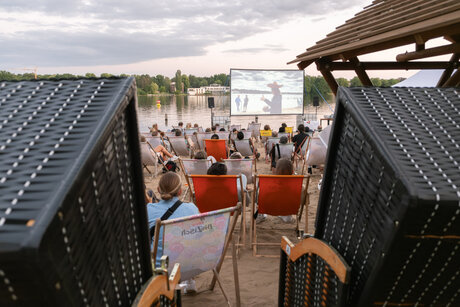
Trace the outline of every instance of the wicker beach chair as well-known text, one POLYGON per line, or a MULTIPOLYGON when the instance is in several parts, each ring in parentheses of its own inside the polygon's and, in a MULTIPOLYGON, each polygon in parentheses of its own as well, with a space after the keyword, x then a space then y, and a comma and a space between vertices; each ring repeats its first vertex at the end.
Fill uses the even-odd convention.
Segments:
POLYGON ((191 151, 186 141, 185 137, 181 136, 177 137, 169 137, 167 138, 170 144, 173 151, 174 151, 175 155, 180 156, 190 157, 191 153, 191 151))
POLYGON ((336 250, 323 241, 310 237, 304 239, 295 246, 287 237, 283 236, 281 240, 281 247, 278 304, 279 307, 316 306, 345 306, 346 296, 348 292, 348 287, 350 268, 336 250))
POLYGON ((235 287, 236 306, 240 306, 240 300, 239 281, 236 250, 233 238, 233 233, 242 205, 238 202, 237 206, 186 217, 162 221, 157 218, 155 229, 153 255, 153 259, 155 259, 160 245, 163 255, 168 255, 171 264, 180 263, 181 269, 181 280, 187 280, 203 272, 213 271, 213 278, 208 288, 198 291, 198 293, 209 290, 213 290, 216 283, 217 282, 228 305, 231 306, 229 297, 223 286, 220 271, 229 246, 232 245, 233 279, 235 287))
MULTIPOLYGON (((276 216, 296 215, 296 224, 295 231, 299 234, 299 222, 305 207, 308 208, 309 199, 308 194, 309 176, 293 175, 255 175, 255 184, 251 209, 251 222, 250 239, 252 246, 254 256, 270 256, 268 255, 257 255, 257 246, 278 246, 279 243, 264 243, 257 242, 257 225, 255 218, 257 214, 266 214, 276 216), (305 180, 305 186, 302 185, 305 180)), ((305 216, 306 228, 308 224, 308 212, 305 212, 305 216)))
POLYGON ((207 156, 212 156, 219 162, 228 157, 228 149, 226 144, 227 140, 215 139, 205 139, 205 144, 206 152, 207 156))
POLYGON ((179 283, 181 277, 180 270, 180 264, 176 263, 170 273, 168 275, 169 259, 166 255, 161 257, 161 266, 154 270, 155 275, 149 279, 140 290, 132 306, 133 307, 149 307, 153 306, 164 307, 170 306, 175 307, 181 307, 181 296, 180 289, 176 289, 179 283))
POLYGON ((318 208, 315 237, 325 241, 337 251, 351 267, 349 291, 346 297, 346 306, 460 306, 459 254, 460 232, 460 150, 459 119, 460 102, 458 88, 371 88, 339 88, 337 103, 318 208))
MULTIPOLYGON (((192 193, 194 201, 200 212, 206 212, 226 208, 231 206, 236 203, 241 199, 244 209, 246 206, 246 195, 244 192, 243 184, 241 176, 233 175, 189 175, 192 181, 193 185, 192 193), (237 185, 238 183, 237 178, 239 180, 241 195, 239 195, 237 185)), ((246 218, 243 213, 241 216, 241 222, 242 244, 244 245, 246 241, 246 218)))

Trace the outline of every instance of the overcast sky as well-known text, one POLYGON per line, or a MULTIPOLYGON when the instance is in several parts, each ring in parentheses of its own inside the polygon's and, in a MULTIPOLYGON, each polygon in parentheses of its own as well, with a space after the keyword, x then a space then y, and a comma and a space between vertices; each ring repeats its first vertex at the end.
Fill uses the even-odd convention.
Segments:
MULTIPOLYGON (((372 0, 236 0, 232 1, 200 0, 174 0, 166 1, 144 0, 90 0, 78 1, 56 0, 0 0, 0 69, 23 73, 19 68, 37 68, 40 74, 67 72, 81 74, 88 72, 122 74, 136 74, 147 73, 151 75, 161 74, 172 77, 177 69, 181 69, 182 73, 203 76, 219 73, 229 73, 230 68, 297 69, 296 65, 286 63, 342 24, 365 6, 370 4, 372 0)), ((319 75, 314 64, 305 71, 312 75, 319 75)), ((393 77, 408 76, 406 72, 392 72, 393 77)))

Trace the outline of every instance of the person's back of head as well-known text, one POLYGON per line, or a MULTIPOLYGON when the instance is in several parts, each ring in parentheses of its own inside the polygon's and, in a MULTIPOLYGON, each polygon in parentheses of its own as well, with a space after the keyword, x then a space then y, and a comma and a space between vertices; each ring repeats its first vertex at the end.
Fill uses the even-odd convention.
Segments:
POLYGON ((199 128, 199 126, 196 122, 193 127, 195 128, 199 128))
POLYGON ((292 175, 294 171, 293 168, 293 164, 290 160, 285 158, 282 158, 278 160, 276 164, 275 175, 292 175))
POLYGON ((219 132, 220 131, 221 131, 225 132, 225 128, 220 128, 219 132))
POLYGON ((194 156, 194 159, 206 159, 207 157, 206 153, 204 151, 200 150, 201 151, 197 151, 194 156))
POLYGON ((300 133, 304 133, 305 129, 305 126, 302 124, 301 123, 298 127, 299 134, 300 133))
POLYGON ((285 131, 285 127, 281 126, 283 127, 280 127, 278 132, 280 133, 284 133, 285 131))
POLYGON ((282 123, 281 126, 285 128, 287 127, 287 124, 286 123, 282 123))
POLYGON ((232 159, 243 159, 243 157, 241 153, 237 152, 233 152, 230 156, 229 158, 232 159))
POLYGON ((274 131, 272 133, 272 137, 278 137, 278 132, 274 131))
POLYGON ((192 128, 192 124, 191 123, 187 123, 186 126, 187 130, 188 129, 192 128))
POLYGON ((219 136, 217 134, 213 134, 211 137, 211 139, 219 139, 219 136))
POLYGON ((243 140, 244 138, 244 133, 241 131, 237 133, 237 139, 239 140, 243 140))
POLYGON ((182 127, 183 126, 183 122, 179 122, 178 125, 180 127, 182 127))
POLYGON ((152 130, 151 133, 152 136, 158 136, 158 130, 152 130))
POLYGON ((182 134, 181 130, 177 129, 175 131, 175 136, 181 136, 182 134))
POLYGON ((264 130, 270 130, 270 126, 269 125, 265 125, 264 128, 264 130))
POLYGON ((214 133, 216 130, 216 126, 212 126, 211 129, 214 133))
POLYGON ((287 144, 288 140, 287 136, 282 136, 280 139, 280 144, 287 144))
POLYGON ((158 191, 162 200, 168 200, 174 197, 179 196, 180 196, 182 190, 180 177, 177 173, 173 172, 167 172, 161 177, 159 182, 158 185, 158 191))
POLYGON ((140 135, 140 142, 146 142, 146 138, 142 135, 140 135))
POLYGON ((232 130, 233 134, 235 132, 237 132, 237 130, 238 129, 234 128, 232 130))
POLYGON ((213 163, 209 168, 207 172, 207 175, 226 175, 227 173, 227 168, 225 164, 220 162, 215 162, 217 163, 213 163))
POLYGON ((212 131, 211 128, 206 128, 205 131, 207 133, 211 132, 212 131))

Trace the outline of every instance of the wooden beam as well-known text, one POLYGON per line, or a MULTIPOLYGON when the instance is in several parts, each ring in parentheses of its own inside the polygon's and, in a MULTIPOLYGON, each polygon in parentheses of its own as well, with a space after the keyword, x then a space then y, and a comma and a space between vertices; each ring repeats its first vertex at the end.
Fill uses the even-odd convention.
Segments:
POLYGON ((332 74, 329 70, 320 70, 321 73, 331 89, 334 95, 336 95, 338 90, 338 85, 335 79, 332 74))
POLYGON ((449 67, 446 68, 440 78, 437 84, 437 87, 442 87, 445 82, 450 78, 455 67, 458 67, 459 54, 457 53, 455 54, 453 54, 450 60, 449 65, 450 63, 449 67))
POLYGON ((444 87, 453 87, 457 85, 460 81, 460 70, 458 70, 441 86, 444 87))
POLYGON ((352 64, 357 75, 361 82, 364 86, 371 86, 373 85, 370 79, 365 70, 362 66, 358 58, 356 57, 354 57, 349 60, 352 64))
POLYGON ((421 35, 419 34, 418 34, 414 35, 414 36, 416 44, 416 51, 420 51, 425 49, 425 41, 421 35))
POLYGON ((400 54, 396 56, 396 60, 399 62, 403 62, 430 57, 436 56, 453 53, 459 53, 460 51, 460 43, 453 43, 455 44, 446 45, 432 48, 423 50, 400 54))
MULTIPOLYGON (((366 70, 398 70, 433 69, 446 69, 453 65, 451 62, 435 61, 433 62, 360 62, 361 66, 366 70)), ((325 69, 332 71, 341 71, 354 70, 353 64, 349 62, 331 62, 326 63, 319 67, 318 70, 325 69)))

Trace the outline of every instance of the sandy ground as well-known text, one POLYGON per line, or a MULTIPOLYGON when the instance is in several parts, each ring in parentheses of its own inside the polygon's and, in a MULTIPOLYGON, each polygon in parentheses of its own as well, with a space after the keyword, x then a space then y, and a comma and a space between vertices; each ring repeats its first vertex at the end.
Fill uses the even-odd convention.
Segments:
MULTIPOLYGON (((278 294, 279 262, 280 247, 270 247, 259 249, 260 253, 273 255, 270 257, 253 257, 248 235, 245 249, 241 247, 238 259, 238 266, 241 301, 241 306, 273 306, 277 305, 278 294)), ((257 225, 258 242, 266 242, 279 243, 282 236, 287 236, 294 244, 298 242, 295 231, 295 223, 290 224, 282 222, 278 217, 269 216, 266 220, 257 225)), ((213 291, 207 291, 193 295, 182 295, 183 306, 225 306, 226 302, 217 284, 213 291)), ((310 177, 309 192, 308 225, 308 233, 314 233, 314 223, 319 195, 318 184, 321 174, 319 170, 314 169, 310 177)), ((235 305, 235 292, 231 254, 231 249, 229 249, 220 274, 225 289, 232 304, 235 305)), ((199 291, 207 288, 212 278, 212 273, 208 272, 195 277, 199 291)), ((156 192, 157 184, 161 174, 153 177, 144 171, 145 185, 156 192)), ((271 174, 270 166, 261 155, 257 164, 258 174, 271 174)), ((305 229, 305 214, 301 219, 300 229, 305 229)), ((249 231, 249 211, 247 215, 247 231, 249 231)), ((182 177, 185 191, 185 179, 182 172, 178 172, 182 177)), ((239 230, 235 230, 235 236, 239 235, 239 230)), ((264 150, 260 146, 259 151, 264 150)))

